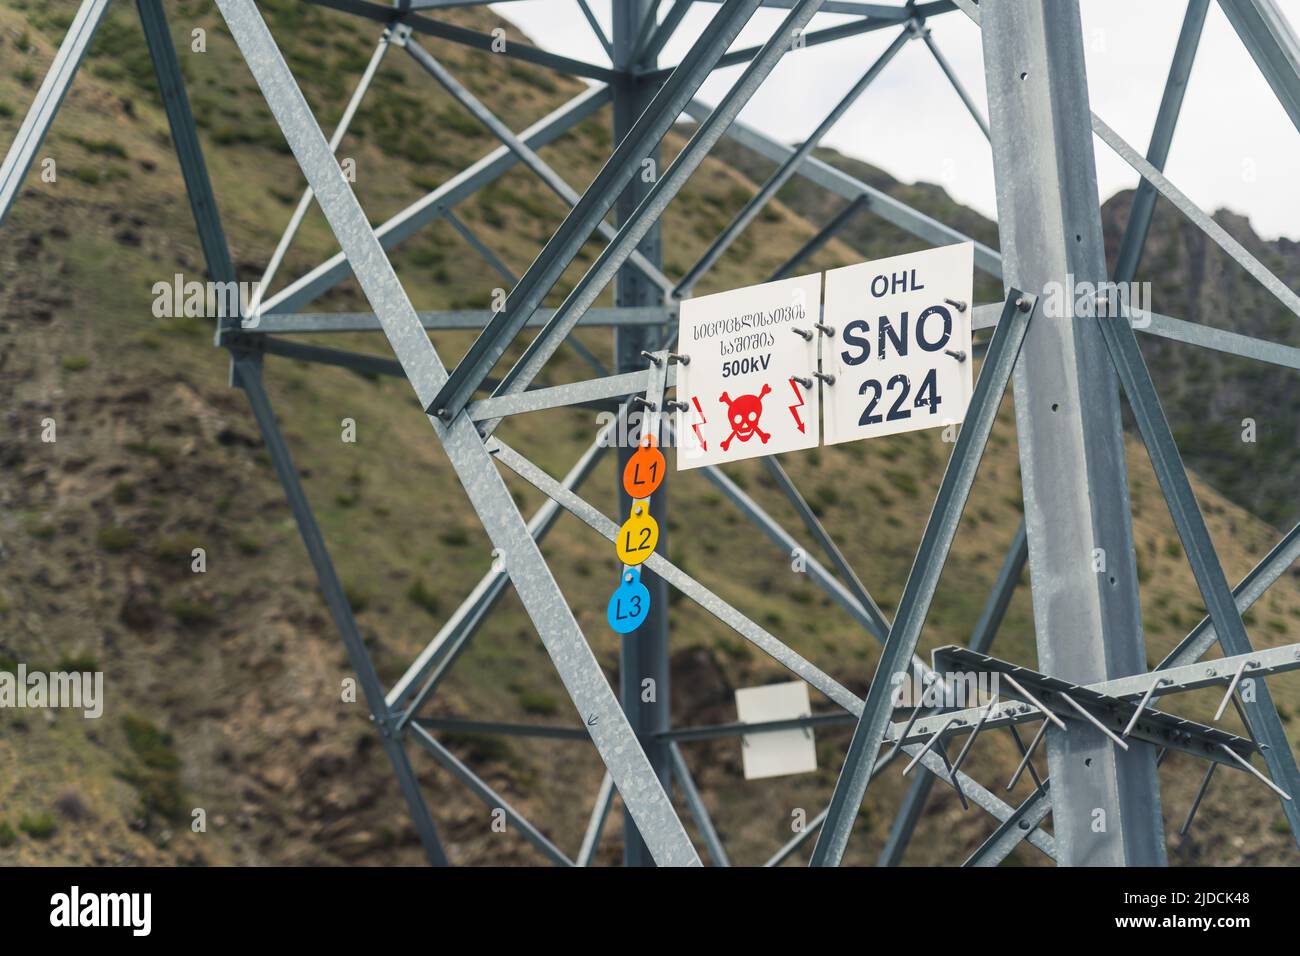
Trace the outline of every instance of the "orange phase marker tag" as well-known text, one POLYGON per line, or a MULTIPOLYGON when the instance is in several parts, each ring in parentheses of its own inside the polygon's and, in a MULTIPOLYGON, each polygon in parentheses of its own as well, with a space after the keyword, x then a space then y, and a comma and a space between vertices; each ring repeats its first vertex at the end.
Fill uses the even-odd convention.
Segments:
POLYGON ((642 435, 641 446, 630 457, 625 466, 623 474, 623 485, 626 492, 632 499, 643 499, 649 497, 661 484, 665 474, 666 466, 664 454, 655 446, 655 439, 652 434, 642 435))
POLYGON ((649 513, 648 505, 643 502, 634 502, 630 515, 620 528, 616 542, 616 551, 619 558, 625 565, 632 566, 641 564, 654 552, 659 536, 658 524, 649 513))

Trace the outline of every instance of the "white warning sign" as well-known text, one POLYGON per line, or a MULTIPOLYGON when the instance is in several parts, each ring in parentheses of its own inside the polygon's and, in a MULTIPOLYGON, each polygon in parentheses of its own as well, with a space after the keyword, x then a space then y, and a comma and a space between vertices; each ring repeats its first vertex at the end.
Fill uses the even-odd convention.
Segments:
MULTIPOLYGON (((742 762, 744 777, 748 780, 811 772, 817 769, 815 738, 812 728, 797 728, 742 735, 742 762)), ((801 680, 773 685, 737 689, 734 694, 740 723, 756 724, 811 716, 811 710, 808 685, 801 680)))
POLYGON ((818 383, 816 378, 821 275, 815 274, 689 299, 681 303, 677 350, 689 357, 689 363, 677 367, 676 396, 687 408, 676 412, 677 468, 682 470, 818 446, 820 417, 818 383))
POLYGON ((826 389, 825 442, 830 444, 958 423, 963 421, 973 388, 972 345, 973 243, 963 243, 826 271, 825 323, 834 329, 834 336, 823 338, 822 370, 835 375, 835 383, 826 389))

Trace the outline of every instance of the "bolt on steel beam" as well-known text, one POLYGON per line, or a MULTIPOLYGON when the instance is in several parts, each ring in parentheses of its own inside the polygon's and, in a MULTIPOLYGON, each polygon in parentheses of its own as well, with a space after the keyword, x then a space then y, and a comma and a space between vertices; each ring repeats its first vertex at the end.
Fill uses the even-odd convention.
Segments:
POLYGON ((1022 803, 1011 816, 1004 820, 990 837, 963 863, 962 867, 993 867, 999 865, 1031 832, 1037 832, 1035 828, 1052 812, 1052 802, 1049 791, 1049 781, 1044 780, 1041 786, 1022 803))

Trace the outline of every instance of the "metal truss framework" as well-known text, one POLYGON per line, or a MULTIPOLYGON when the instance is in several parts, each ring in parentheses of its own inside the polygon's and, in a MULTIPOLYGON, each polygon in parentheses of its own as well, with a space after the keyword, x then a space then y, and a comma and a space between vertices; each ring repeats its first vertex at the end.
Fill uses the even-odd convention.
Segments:
MULTIPOLYGON (((714 865, 729 859, 679 747, 681 742, 838 724, 856 728, 830 805, 767 861, 778 866, 816 836, 813 865, 839 864, 869 782, 902 754, 923 769, 906 794, 878 862, 898 865, 935 781, 994 816, 998 827, 965 865, 996 865, 1024 840, 1062 865, 1165 862, 1156 765, 1173 749, 1206 760, 1208 771, 1183 828, 1185 833, 1217 766, 1249 772, 1275 791, 1300 846, 1300 772, 1262 677, 1300 667, 1300 645, 1254 651, 1241 616, 1300 555, 1299 525, 1234 589, 1228 588, 1132 329, 1300 370, 1300 350, 1152 313, 1066 324, 1039 319, 1036 291, 1067 273, 1105 280, 1092 144, 1094 132, 1142 176, 1119 254, 1116 280, 1134 277, 1158 192, 1299 316, 1300 299, 1162 175, 1209 0, 1190 0, 1148 150, 1141 155, 1089 111, 1077 0, 956 0, 892 6, 848 0, 718 0, 710 25, 674 67, 657 62, 694 0, 672 0, 660 21, 657 0, 615 0, 608 38, 585 0, 576 3, 611 61, 607 68, 514 42, 496 53, 599 82, 519 134, 512 131, 416 40, 416 34, 492 51, 493 37, 436 20, 437 10, 473 0, 304 0, 357 16, 378 33, 375 51, 330 139, 321 131, 253 0, 215 0, 309 184, 263 274, 267 290, 312 200, 319 204, 343 251, 217 327, 216 343, 232 355, 232 383, 245 391, 430 863, 448 863, 407 751, 413 741, 557 865, 591 864, 617 789, 626 808, 624 852, 628 864, 697 865, 702 862, 668 796, 677 787, 714 865), (647 408, 643 428, 660 433, 666 389, 673 388, 675 308, 787 181, 802 176, 848 204, 772 276, 788 276, 854 217, 869 212, 936 245, 967 237, 811 156, 820 141, 908 41, 919 38, 993 147, 1004 255, 976 243, 976 267, 1005 281, 1006 300, 974 309, 976 329, 993 329, 968 412, 892 623, 775 458, 762 462, 824 556, 807 558, 808 575, 884 649, 864 700, 658 553, 644 564, 659 613, 623 642, 619 697, 606 679, 538 547, 563 509, 612 542, 618 526, 576 493, 613 440, 611 424, 558 481, 493 434, 504 417, 558 407, 647 408), (488 572, 390 690, 379 682, 261 381, 268 353, 408 379, 503 564, 488 572), (383 59, 394 46, 406 52, 502 145, 378 227, 371 227, 334 157, 383 59), (674 729, 668 719, 666 587, 676 588, 840 708, 797 720, 674 729), (1013 382, 1026 511, 967 647, 943 649, 930 667, 914 653, 1001 398, 1013 382), (575 727, 502 724, 421 716, 426 705, 508 585, 514 586, 582 720, 575 727), (607 768, 579 851, 569 856, 437 740, 439 730, 592 741, 607 768), (1209 613, 1167 659, 1145 671, 1119 417, 1119 390, 1128 400, 1209 613), (763 80, 789 51, 884 28, 895 37, 801 146, 788 147, 734 121, 763 80), (680 281, 661 272, 659 217, 723 134, 777 163, 777 169, 680 281), (511 286, 499 312, 416 313, 385 253, 438 217, 445 219, 511 286), (527 167, 570 207, 568 216, 522 276, 515 276, 453 209, 518 164, 527 167), (1009 694, 968 711, 898 713, 891 680, 910 671, 931 682, 949 665, 999 675, 1009 694), (536 153, 612 102, 617 147, 582 195, 536 153), (926 19, 958 10, 982 26, 990 117, 985 120, 928 33, 926 19), (1002 729, 1013 737, 1036 789, 1017 809, 961 770, 980 732, 1002 729), (1040 666, 1030 669, 987 654, 1027 562, 1033 589, 1040 666), (1153 709, 1153 698, 1219 684, 1247 727, 1247 739, 1153 709), (284 340, 281 333, 383 330, 396 360, 284 340), (570 386, 534 387, 548 359, 568 341, 599 376, 570 386), (698 121, 688 144, 651 184, 636 175, 683 112, 698 121), (307 314, 302 309, 351 275, 359 281, 373 314, 307 314), (607 244, 557 309, 542 308, 558 280, 594 234, 607 244), (780 27, 760 47, 729 49, 758 6, 787 10, 780 27), (482 330, 464 360, 448 370, 427 333, 450 328, 482 330), (615 328, 617 352, 612 373, 570 334, 581 324, 615 328), (498 464, 545 493, 547 502, 526 520, 511 497, 498 464), (710 72, 735 63, 746 67, 716 107, 694 99, 710 72), (502 379, 489 378, 510 345, 528 328, 540 329, 502 379), (1106 585, 1081 556, 1097 545, 1116 557, 1106 585), (855 16, 838 27, 804 30, 818 10, 855 16), (643 706, 636 691, 647 674, 659 680, 659 702, 643 706), (1051 779, 1039 777, 1032 756, 1045 739, 1051 779), (1095 808, 1106 808, 1111 823, 1100 835, 1088 826, 1095 808), (593 307, 608 283, 617 282, 614 308, 593 307), (1040 728, 1027 746, 1016 727, 1029 721, 1040 728), (1197 664, 1217 642, 1225 658, 1197 664), (1049 624, 1081 621, 1073 634, 1049 624), (1250 763, 1260 752, 1268 777, 1250 763), (952 760, 945 747, 966 738, 952 760)), ((136 0, 211 278, 236 278, 161 0, 136 0)), ((0 224, 5 218, 109 3, 84 0, 0 170, 0 224)), ((1300 126, 1300 46, 1272 0, 1219 0, 1227 16, 1293 120, 1300 126)), ((704 473, 780 549, 801 544, 717 467, 704 473)))

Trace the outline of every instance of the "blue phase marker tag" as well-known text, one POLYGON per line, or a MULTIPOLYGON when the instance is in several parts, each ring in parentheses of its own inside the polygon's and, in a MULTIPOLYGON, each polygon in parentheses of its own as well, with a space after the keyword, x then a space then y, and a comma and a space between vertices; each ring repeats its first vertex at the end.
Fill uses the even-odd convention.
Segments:
POLYGON ((645 621, 650 608, 650 595, 648 589, 641 582, 639 568, 628 568, 623 571, 621 583, 612 595, 607 607, 607 619, 610 626, 617 633, 626 634, 635 630, 645 621))

